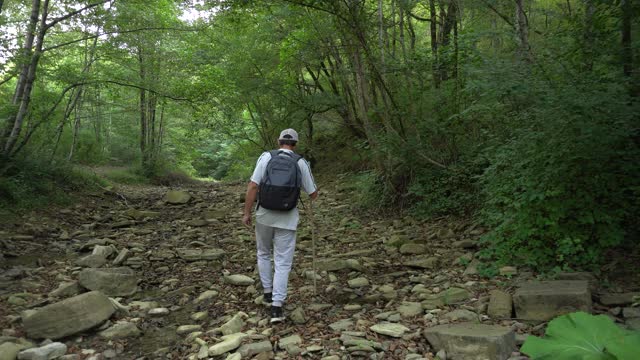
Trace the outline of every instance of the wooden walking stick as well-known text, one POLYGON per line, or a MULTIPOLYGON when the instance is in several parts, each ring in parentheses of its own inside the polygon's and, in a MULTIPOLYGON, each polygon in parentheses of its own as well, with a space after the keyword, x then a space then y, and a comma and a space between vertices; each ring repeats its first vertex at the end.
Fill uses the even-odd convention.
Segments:
POLYGON ((310 213, 312 232, 312 260, 313 280, 314 292, 314 296, 317 296, 317 278, 316 280, 317 275, 316 270, 316 249, 315 242, 316 238, 315 231, 315 221, 313 209, 313 204, 314 200, 312 198, 310 201, 310 213))

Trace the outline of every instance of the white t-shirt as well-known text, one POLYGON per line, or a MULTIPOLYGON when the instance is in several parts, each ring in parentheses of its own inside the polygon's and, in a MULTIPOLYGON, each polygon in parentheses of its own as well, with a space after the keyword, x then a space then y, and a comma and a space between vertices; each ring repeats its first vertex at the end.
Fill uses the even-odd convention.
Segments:
MULTIPOLYGON (((261 224, 274 227, 296 231, 299 220, 299 213, 297 207, 288 211, 283 211, 271 210, 259 207, 256 213, 256 221, 261 224)), ((318 190, 314 181, 309 164, 303 157, 298 162, 302 177, 301 187, 304 192, 311 194, 318 190)), ((271 158, 270 152, 264 152, 259 158, 250 180, 259 185, 266 172, 266 167, 271 158)), ((282 151, 293 152, 292 150, 285 149, 281 149, 282 151)))

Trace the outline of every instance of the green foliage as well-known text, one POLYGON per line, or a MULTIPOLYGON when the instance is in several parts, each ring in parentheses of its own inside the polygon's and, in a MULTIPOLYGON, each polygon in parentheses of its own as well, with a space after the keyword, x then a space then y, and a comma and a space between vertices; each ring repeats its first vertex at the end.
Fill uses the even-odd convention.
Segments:
POLYGON ((626 226, 637 213, 640 184, 639 149, 634 140, 634 112, 623 92, 616 88, 592 89, 577 89, 563 88, 543 98, 537 104, 521 114, 517 120, 520 124, 511 137, 486 150, 490 163, 481 180, 486 200, 483 210, 483 219, 494 229, 484 239, 490 246, 485 255, 493 255, 504 262, 520 263, 547 270, 555 266, 575 268, 597 265, 604 259, 602 252, 623 242, 626 226))
POLYGON ((478 265, 477 269, 479 275, 486 278, 492 278, 498 275, 499 273, 499 269, 497 265, 495 263, 491 262, 482 262, 478 265))
POLYGON ((640 332, 632 332, 624 330, 617 325, 606 315, 593 315, 582 312, 577 312, 557 317, 549 323, 544 338, 529 336, 523 345, 520 351, 534 359, 564 360, 579 359, 602 360, 631 360, 637 358, 637 352, 640 347, 640 332))
POLYGON ((477 207, 479 200, 478 187, 470 164, 464 164, 459 167, 447 169, 439 169, 427 168, 417 174, 408 190, 408 194, 415 203, 412 210, 416 215, 429 217, 431 216, 454 215, 462 216, 471 214, 477 207))
POLYGON ((388 201, 392 195, 385 188, 383 180, 375 171, 364 171, 356 173, 343 175, 339 180, 341 184, 339 192, 349 194, 348 198, 356 205, 364 209, 376 209, 381 210, 389 207, 388 201))
POLYGON ((100 175, 107 179, 108 181, 120 184, 141 184, 148 183, 149 179, 143 176, 141 170, 127 167, 100 167, 100 175))

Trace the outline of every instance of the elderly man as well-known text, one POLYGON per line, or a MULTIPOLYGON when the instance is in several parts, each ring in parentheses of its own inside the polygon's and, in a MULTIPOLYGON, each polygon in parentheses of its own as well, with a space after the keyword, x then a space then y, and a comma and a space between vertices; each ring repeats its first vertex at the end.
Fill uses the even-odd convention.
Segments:
POLYGON ((292 129, 282 130, 278 140, 280 149, 262 153, 259 158, 246 192, 243 221, 245 226, 251 227, 251 214, 253 205, 257 197, 256 224, 257 262, 264 295, 263 301, 271 304, 271 323, 281 322, 285 319, 282 308, 287 295, 288 278, 293 262, 296 238, 296 231, 299 220, 297 204, 301 189, 309 195, 313 202, 317 197, 318 193, 308 162, 294 152, 298 139, 298 133, 292 129), (273 271, 271 261, 274 257, 275 271, 273 271))

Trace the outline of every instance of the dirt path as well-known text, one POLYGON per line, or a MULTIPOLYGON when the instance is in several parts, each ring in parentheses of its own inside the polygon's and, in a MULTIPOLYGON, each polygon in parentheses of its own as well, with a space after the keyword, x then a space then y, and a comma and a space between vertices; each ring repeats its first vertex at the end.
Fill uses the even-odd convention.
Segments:
MULTIPOLYGON (((191 196, 186 204, 170 205, 163 199, 169 188, 146 186, 121 186, 114 192, 95 194, 73 207, 25 218, 23 222, 2 229, 0 280, 0 327, 5 337, 19 338, 27 335, 20 321, 20 311, 53 303, 84 290, 77 289, 57 298, 49 294, 62 283, 75 281, 86 267, 130 267, 139 280, 137 292, 129 296, 111 296, 125 307, 97 328, 63 338, 71 354, 86 358, 138 359, 142 357, 176 359, 197 358, 198 352, 219 342, 221 336, 220 327, 236 315, 236 324, 246 335, 243 357, 284 358, 341 356, 402 359, 432 358, 434 352, 422 335, 423 328, 461 320, 503 325, 523 334, 529 332, 540 333, 542 329, 513 319, 492 320, 486 315, 490 290, 495 288, 510 289, 515 282, 531 278, 530 274, 484 280, 473 273, 473 256, 478 238, 483 230, 464 223, 422 223, 409 218, 383 219, 357 216, 347 203, 349 195, 330 182, 324 184, 322 196, 315 207, 317 228, 318 294, 313 294, 311 233, 304 209, 286 308, 289 321, 275 327, 268 324, 268 309, 256 300, 261 291, 255 265, 255 252, 252 232, 241 225, 243 184, 221 184, 201 183, 181 188, 191 196), (108 339, 97 333, 117 323, 132 323, 141 333, 108 339), (457 302, 428 308, 424 302, 452 289, 465 292, 457 302), (399 337, 390 337, 371 330, 372 325, 386 321, 403 325, 407 330, 399 337), (88 256, 96 245, 117 250, 108 256, 106 264, 88 256), (247 275, 254 284, 233 285, 225 274, 247 275), (276 355, 257 345, 269 341, 276 355), (129 254, 120 264, 114 265, 117 255, 129 254), (149 309, 163 308, 161 315, 149 315, 149 309), (276 345, 281 339, 288 338, 294 345, 276 345), (178 328, 185 325, 195 325, 192 329, 178 328)), ((202 353, 202 358, 217 358, 202 353)))

